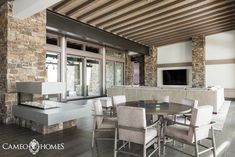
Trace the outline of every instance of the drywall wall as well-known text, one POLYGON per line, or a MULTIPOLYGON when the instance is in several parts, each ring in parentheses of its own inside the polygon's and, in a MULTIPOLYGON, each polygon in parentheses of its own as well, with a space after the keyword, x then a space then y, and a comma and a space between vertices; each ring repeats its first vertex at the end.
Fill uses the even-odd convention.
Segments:
POLYGON ((159 47, 158 50, 158 64, 163 64, 176 63, 191 62, 192 60, 192 46, 191 41, 186 41, 188 42, 182 42, 169 45, 159 47))
POLYGON ((206 37, 206 59, 208 63, 206 66, 206 84, 207 86, 216 85, 220 85, 225 88, 235 88, 235 29, 234 31, 230 31, 216 34, 212 35, 206 37))
POLYGON ((216 34, 208 36, 206 36, 206 60, 215 60, 220 59, 218 60, 224 59, 228 59, 235 58, 235 29, 234 31, 230 31, 216 34))

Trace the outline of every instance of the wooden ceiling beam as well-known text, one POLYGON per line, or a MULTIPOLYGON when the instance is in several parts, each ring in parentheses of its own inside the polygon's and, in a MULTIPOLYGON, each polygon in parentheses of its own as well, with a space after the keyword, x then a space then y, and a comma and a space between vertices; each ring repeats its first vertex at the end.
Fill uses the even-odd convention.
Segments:
MULTIPOLYGON (((104 29, 111 31, 109 32, 117 33, 120 31, 127 29, 130 27, 142 25, 146 23, 150 22, 156 18, 162 18, 168 16, 166 17, 171 17, 178 13, 183 12, 190 9, 206 4, 211 1, 184 1, 180 3, 176 3, 179 5, 174 4, 173 2, 171 3, 167 5, 159 7, 153 10, 151 10, 147 12, 143 15, 140 14, 136 16, 129 18, 125 20, 122 20, 121 24, 114 23, 114 24, 104 27, 104 29)), ((174 1, 174 2, 178 2, 179 1, 174 1)))
POLYGON ((196 12, 193 12, 193 11, 189 14, 185 13, 185 16, 180 16, 176 18, 172 18, 170 21, 169 18, 165 18, 161 20, 158 20, 157 24, 156 22, 152 24, 140 27, 133 28, 133 30, 128 30, 117 33, 119 34, 126 37, 133 38, 137 36, 145 35, 149 33, 151 33, 160 29, 166 28, 170 28, 173 26, 177 26, 180 24, 186 24, 193 23, 196 21, 201 21, 204 19, 211 18, 219 16, 222 16, 222 14, 228 14, 234 10, 235 8, 235 4, 228 5, 230 6, 228 7, 226 6, 222 7, 218 6, 204 10, 204 8, 197 9, 196 12), (200 13, 197 12, 201 11, 200 12, 200 13))
POLYGON ((123 13, 124 13, 131 9, 139 7, 145 2, 147 1, 140 0, 142 1, 138 1, 134 0, 130 2, 114 9, 103 14, 93 18, 87 21, 87 23, 92 24, 90 25, 95 25, 100 22, 106 20, 110 19, 115 16, 120 15, 123 13))
POLYGON ((139 36, 133 37, 131 37, 131 39, 136 40, 140 39, 142 40, 151 38, 155 36, 159 36, 167 34, 172 33, 185 29, 192 29, 197 28, 203 26, 211 25, 220 22, 227 21, 235 17, 235 11, 234 9, 233 13, 222 16, 216 18, 212 18, 199 21, 195 21, 194 23, 186 24, 188 23, 181 25, 173 25, 176 27, 171 27, 166 29, 151 31, 155 33, 146 33, 146 35, 139 36))
POLYGON ((121 2, 123 3, 124 2, 125 4, 125 1, 121 0, 112 0, 108 1, 108 2, 101 5, 97 7, 96 8, 89 11, 76 17, 75 19, 82 21, 88 17, 96 14, 99 12, 102 12, 100 11, 105 10, 112 6, 113 6, 121 2))
POLYGON ((149 42, 147 43, 151 43, 152 41, 168 39, 180 36, 191 36, 195 34, 201 34, 199 33, 204 32, 212 30, 219 28, 221 28, 233 25, 234 23, 232 20, 231 22, 221 23, 205 27, 201 27, 197 29, 192 30, 188 29, 180 31, 176 33, 170 33, 164 36, 159 36, 151 39, 145 40, 136 40, 142 43, 149 42))
POLYGON ((140 42, 143 43, 148 43, 148 45, 152 45, 154 43, 159 42, 159 43, 173 39, 178 38, 183 38, 187 39, 192 37, 193 36, 201 35, 205 35, 209 33, 210 32, 215 31, 216 33, 216 30, 220 30, 228 28, 233 28, 235 27, 235 23, 233 20, 228 26, 228 23, 222 24, 217 25, 208 27, 203 29, 203 28, 195 30, 194 30, 189 33, 188 30, 182 31, 178 33, 180 34, 170 34, 164 37, 158 37, 154 39, 140 42))
MULTIPOLYGON (((165 20, 167 21, 168 20, 178 18, 184 16, 185 16, 188 14, 193 14, 193 11, 200 13, 198 10, 202 10, 202 8, 206 8, 207 7, 212 8, 219 5, 224 6, 228 6, 228 4, 226 3, 233 4, 231 1, 197 1, 197 3, 196 4, 186 5, 183 7, 173 8, 172 10, 164 12, 162 12, 159 14, 154 15, 144 19, 133 22, 128 24, 123 24, 121 27, 120 25, 116 26, 116 29, 111 29, 110 31, 114 33, 118 33, 122 32, 126 30, 131 30, 142 27, 143 28, 152 24, 156 24, 161 22, 165 20)), ((106 29, 105 27, 104 29, 106 29)))
POLYGON ((63 0, 63 1, 58 4, 56 4, 53 8, 52 6, 52 11, 58 12, 62 9, 74 2, 76 0, 63 0))
POLYGON ((75 15, 79 10, 80 12, 80 9, 83 9, 93 4, 92 2, 96 1, 94 0, 89 0, 85 2, 80 5, 77 6, 65 13, 66 16, 71 16, 75 15))
MULTIPOLYGON (((159 42, 155 43, 157 42, 151 44, 150 46, 156 46, 160 47, 158 46, 163 46, 171 44, 173 44, 186 41, 191 41, 191 37, 186 37, 182 38, 176 38, 167 40, 160 43, 159 42)), ((235 26, 230 26, 232 27, 228 27, 215 30, 211 31, 206 32, 208 33, 206 33, 200 35, 204 35, 206 36, 215 34, 224 32, 234 30, 235 28, 235 26)))
POLYGON ((163 5, 168 3, 170 3, 163 0, 156 0, 154 1, 153 1, 149 3, 147 3, 147 4, 134 9, 124 13, 124 14, 119 15, 112 18, 113 19, 108 19, 99 23, 96 24, 97 27, 105 27, 106 25, 110 25, 117 21, 122 21, 120 20, 125 19, 131 16, 133 16, 139 13, 143 13, 144 11, 152 9, 159 5, 163 5))

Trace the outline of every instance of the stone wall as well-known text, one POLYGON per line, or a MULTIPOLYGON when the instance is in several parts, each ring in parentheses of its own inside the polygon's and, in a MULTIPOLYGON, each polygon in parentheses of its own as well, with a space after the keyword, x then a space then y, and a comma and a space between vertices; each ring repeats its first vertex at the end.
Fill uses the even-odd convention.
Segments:
POLYGON ((150 50, 148 57, 146 54, 145 59, 145 67, 144 65, 145 69, 145 86, 157 86, 157 48, 155 47, 151 47, 150 50))
POLYGON ((205 79, 206 66, 205 61, 206 63, 205 56, 205 37, 203 36, 194 36, 196 37, 192 37, 192 86, 195 87, 205 87, 206 82, 205 79))
POLYGON ((125 85, 133 85, 133 68, 131 60, 131 55, 130 57, 127 53, 126 55, 125 62, 125 85))
POLYGON ((45 81, 46 75, 45 62, 45 58, 46 53, 45 49, 46 43, 46 11, 44 11, 24 20, 17 19, 12 16, 12 2, 7 2, 0 7, 0 24, 4 27, 0 27, 0 48, 1 64, 1 80, 0 84, 1 90, 1 100, 0 104, 1 112, 1 118, 2 122, 7 123, 14 123, 15 121, 11 110, 12 106, 17 104, 16 83, 18 81, 45 81))
POLYGON ((105 52, 106 56, 122 59, 125 59, 125 52, 122 52, 122 51, 110 48, 106 48, 106 54, 105 52))
POLYGON ((7 84, 7 12, 7 4, 2 4, 4 5, 0 6, 0 121, 2 121, 2 117, 6 115, 4 114, 2 114, 7 112, 7 108, 4 106, 3 105, 5 102, 5 97, 4 93, 6 92, 7 84))
POLYGON ((0 6, 0 94, 6 91, 6 86, 7 80, 6 76, 7 72, 7 60, 6 62, 7 54, 7 8, 7 4, 2 5, 4 6, 0 6))

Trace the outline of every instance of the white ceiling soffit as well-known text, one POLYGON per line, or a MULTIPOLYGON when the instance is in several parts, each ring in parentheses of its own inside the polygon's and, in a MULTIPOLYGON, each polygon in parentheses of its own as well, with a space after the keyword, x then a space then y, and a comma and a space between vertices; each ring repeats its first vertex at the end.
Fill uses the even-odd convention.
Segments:
POLYGON ((14 0, 13 3, 13 16, 20 19, 24 19, 29 17, 49 7, 57 3, 62 0, 14 0))

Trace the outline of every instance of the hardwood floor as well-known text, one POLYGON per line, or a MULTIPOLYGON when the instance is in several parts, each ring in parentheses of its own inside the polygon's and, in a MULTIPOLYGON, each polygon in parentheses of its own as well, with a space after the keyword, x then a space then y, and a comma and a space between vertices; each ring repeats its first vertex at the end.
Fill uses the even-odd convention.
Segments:
MULTIPOLYGON (((91 146, 92 115, 91 117, 91 113, 88 117, 79 119, 78 123, 76 128, 69 129, 62 131, 43 136, 28 129, 22 128, 15 125, 6 125, 0 124, 0 157, 24 157, 33 156, 28 150, 3 150, 2 145, 4 143, 16 144, 23 143, 21 144, 28 143, 33 139, 35 139, 40 143, 46 144, 47 143, 51 144, 64 143, 65 149, 63 150, 41 150, 34 156, 38 157, 113 157, 113 141, 97 141, 97 148, 92 151, 91 146)), ((233 157, 235 153, 235 102, 232 102, 224 127, 223 131, 216 131, 216 138, 217 150, 220 151, 219 156, 224 157, 233 157)), ((167 149, 166 154, 161 157, 184 157, 184 155, 173 150, 167 149)), ((86 105, 90 111, 91 102, 86 100, 84 101, 74 101, 73 103, 80 105, 86 105)), ((176 143, 177 147, 178 147, 190 152, 193 152, 193 148, 187 146, 183 148, 181 144, 176 143)), ((141 146, 137 145, 132 145, 132 151, 136 152, 141 153, 141 146)), ((120 153, 117 157, 125 157, 129 156, 120 153)), ((210 157, 209 153, 201 156, 210 157)), ((106 134, 102 136, 112 136, 112 134, 106 134)))

